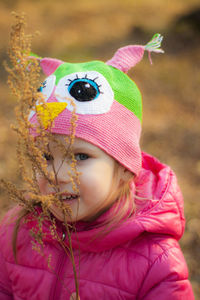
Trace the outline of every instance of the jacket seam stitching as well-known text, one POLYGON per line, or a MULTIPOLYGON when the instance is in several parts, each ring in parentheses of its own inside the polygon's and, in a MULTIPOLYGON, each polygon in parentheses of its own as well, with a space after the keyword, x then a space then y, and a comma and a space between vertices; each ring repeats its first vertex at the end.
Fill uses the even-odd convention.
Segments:
POLYGON ((152 261, 151 262, 153 261, 149 259, 148 256, 146 256, 134 250, 129 249, 127 248, 121 247, 119 248, 127 252, 125 253, 129 253, 128 252, 134 253, 144 258, 148 261, 152 261))
POLYGON ((10 262, 5 259, 5 263, 18 266, 18 267, 22 267, 23 269, 23 267, 33 269, 41 270, 42 271, 46 271, 51 274, 54 275, 54 273, 47 269, 43 269, 38 267, 36 269, 33 265, 33 267, 31 266, 19 264, 17 264, 10 262))
MULTIPOLYGON (((79 280, 90 282, 97 283, 95 284, 100 284, 106 286, 111 287, 117 290, 119 290, 123 292, 125 292, 131 295, 136 295, 136 293, 134 293, 134 294, 128 291, 118 287, 113 286, 113 285, 97 281, 93 280, 90 280, 79 278, 79 280)), ((69 276, 68 278, 70 278, 69 276)))
POLYGON ((148 271, 147 271, 145 276, 142 282, 142 284, 137 294, 138 295, 141 291, 143 287, 145 281, 149 273, 155 264, 165 253, 169 252, 169 250, 174 248, 175 247, 171 247, 167 249, 166 249, 161 253, 160 253, 149 268, 148 271))

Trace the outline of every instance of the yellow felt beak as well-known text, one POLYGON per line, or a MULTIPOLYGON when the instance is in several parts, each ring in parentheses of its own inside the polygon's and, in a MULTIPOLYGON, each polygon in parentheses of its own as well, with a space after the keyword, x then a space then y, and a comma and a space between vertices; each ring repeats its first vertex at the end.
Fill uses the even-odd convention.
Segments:
POLYGON ((54 102, 50 103, 46 103, 41 105, 37 105, 37 113, 39 116, 45 129, 46 129, 53 124, 52 123, 57 116, 66 108, 67 104, 66 102, 54 102))

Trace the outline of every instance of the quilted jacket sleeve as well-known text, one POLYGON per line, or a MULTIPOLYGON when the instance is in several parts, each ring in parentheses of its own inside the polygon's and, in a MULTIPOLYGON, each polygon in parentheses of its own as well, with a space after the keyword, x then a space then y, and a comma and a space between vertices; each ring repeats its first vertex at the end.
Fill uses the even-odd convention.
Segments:
POLYGON ((149 270, 145 279, 139 296, 137 299, 144 300, 170 300, 194 300, 194 297, 191 285, 188 279, 188 273, 187 266, 180 248, 172 248, 165 251, 157 257, 153 264, 149 270))
POLYGON ((7 271, 4 259, 1 252, 0 253, 0 299, 3 300, 12 300, 14 299, 12 295, 12 290, 10 281, 8 277, 7 271))

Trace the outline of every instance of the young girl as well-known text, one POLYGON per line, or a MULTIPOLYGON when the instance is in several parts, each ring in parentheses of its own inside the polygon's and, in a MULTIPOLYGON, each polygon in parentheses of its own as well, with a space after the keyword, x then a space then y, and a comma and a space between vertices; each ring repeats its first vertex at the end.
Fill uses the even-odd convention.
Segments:
POLYGON ((59 60, 47 58, 39 59, 42 68, 47 77, 40 89, 46 102, 43 108, 38 104, 38 109, 32 111, 29 117, 30 122, 33 126, 30 132, 37 144, 38 136, 37 127, 41 121, 46 131, 51 133, 55 139, 49 140, 44 157, 46 161, 48 175, 53 171, 54 177, 50 183, 45 175, 38 174, 37 179, 41 195, 51 199, 48 209, 55 226, 56 238, 52 233, 50 219, 44 221, 42 225, 42 239, 43 255, 33 249, 33 236, 30 231, 37 233, 42 209, 38 203, 33 213, 27 209, 23 215, 21 207, 14 208, 14 212, 19 214, 19 219, 12 223, 9 219, 13 211, 8 213, 1 225, 0 234, 0 300, 19 299, 37 300, 54 299, 79 299, 84 300, 97 299, 190 300, 194 299, 192 289, 188 279, 188 270, 178 242, 184 231, 184 221, 182 196, 176 181, 176 177, 169 167, 161 163, 152 156, 142 152, 139 145, 142 116, 142 103, 140 91, 136 85, 125 73, 142 59, 144 51, 163 52, 160 48, 161 36, 156 34, 152 41, 145 46, 129 46, 119 49, 111 59, 105 63, 98 61, 83 63, 65 63, 59 60), (75 104, 77 118, 73 143, 70 144, 70 155, 66 154, 69 147, 68 140, 71 130, 71 118, 75 104), (72 163, 76 164, 78 189, 74 188, 71 176, 71 167, 72 163), (65 249, 73 249, 73 256, 69 256, 70 250, 66 253, 65 249), (59 194, 60 203, 52 201, 59 194), (50 265, 46 262, 49 255, 51 259, 50 265), (53 180, 58 190, 53 189, 53 180), (76 270, 77 280, 73 278, 76 270), (49 120, 54 123, 49 126, 49 120), (13 254, 13 240, 15 245, 13 254), (17 235, 12 233, 18 231, 17 235))

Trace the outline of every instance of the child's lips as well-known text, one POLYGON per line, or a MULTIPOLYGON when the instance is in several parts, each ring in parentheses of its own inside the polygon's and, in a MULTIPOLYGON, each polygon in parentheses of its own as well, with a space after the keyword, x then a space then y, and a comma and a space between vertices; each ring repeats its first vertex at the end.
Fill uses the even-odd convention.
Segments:
MULTIPOLYGON (((58 194, 57 195, 58 199, 63 202, 69 203, 79 199, 80 197, 80 195, 72 193, 60 193, 58 194)), ((56 193, 52 193, 52 195, 56 195, 56 193)))
POLYGON ((64 194, 66 193, 60 195, 60 200, 68 202, 71 202, 78 199, 79 197, 79 195, 73 194, 64 194))

